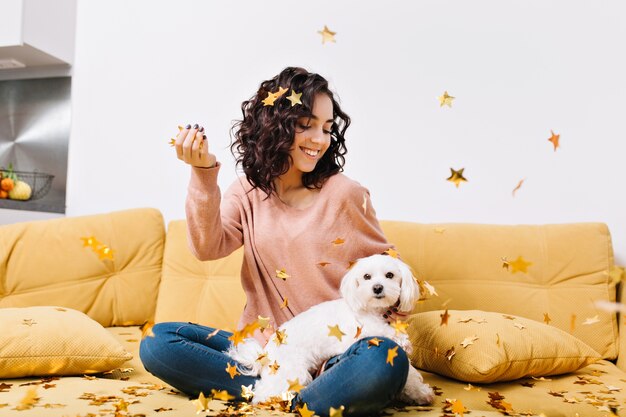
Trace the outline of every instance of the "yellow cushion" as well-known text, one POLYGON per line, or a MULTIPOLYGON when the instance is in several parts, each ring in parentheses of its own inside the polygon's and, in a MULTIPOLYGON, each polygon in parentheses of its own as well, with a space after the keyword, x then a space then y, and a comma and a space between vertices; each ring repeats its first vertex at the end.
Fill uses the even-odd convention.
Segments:
POLYGON ((171 221, 168 227, 164 255, 162 276, 154 322, 179 321, 187 321, 230 331, 235 330, 246 300, 240 281, 240 273, 243 257, 243 247, 229 256, 218 260, 201 262, 191 253, 188 245, 186 224, 184 220, 171 221))
POLYGON ((600 355, 582 341, 559 329, 536 321, 520 317, 476 310, 464 311, 448 311, 447 324, 442 324, 445 314, 443 310, 413 314, 409 319, 409 335, 414 349, 410 359, 416 367, 465 382, 486 383, 515 380, 527 376, 537 377, 562 374, 575 371, 601 359, 600 355))
POLYGON ((429 224, 389 221, 381 223, 388 240, 396 246, 402 258, 412 266, 420 280, 425 280, 434 285, 439 295, 419 304, 415 312, 439 310, 445 301, 448 309, 463 310, 486 310, 521 316, 542 322, 546 313, 551 320, 550 324, 575 336, 608 359, 614 359, 618 352, 617 314, 597 309, 595 305, 597 301, 616 301, 616 288, 609 276, 614 261, 610 235, 606 225, 599 223, 584 223, 541 225, 429 224), (503 269, 503 259, 514 261, 519 258, 532 263, 524 273, 513 268, 503 269), (597 315, 599 320, 590 326, 582 323, 593 318, 597 315))
POLYGON ((39 306, 23 308, 0 308, 0 321, 2 328, 0 335, 0 378, 12 378, 28 376, 61 375, 72 375, 102 372, 116 368, 133 358, 106 329, 83 313, 72 309, 55 306, 39 306))
POLYGON ((39 305, 59 305, 82 311, 104 326, 141 324, 149 320, 153 320, 161 269, 164 240, 164 223, 161 213, 155 209, 133 209, 104 214, 36 221, 0 226, 0 307, 23 307, 39 305), (100 259, 98 253, 88 246, 84 246, 82 237, 92 237, 113 250, 113 259, 100 259))

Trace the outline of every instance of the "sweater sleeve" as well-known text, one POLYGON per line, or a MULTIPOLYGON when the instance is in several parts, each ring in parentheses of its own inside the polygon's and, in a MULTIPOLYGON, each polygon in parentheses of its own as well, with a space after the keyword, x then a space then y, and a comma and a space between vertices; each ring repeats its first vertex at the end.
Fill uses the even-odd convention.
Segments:
POLYGON ((243 245, 243 232, 241 214, 241 201, 236 192, 237 181, 229 188, 222 199, 220 189, 217 183, 218 172, 221 165, 218 163, 214 168, 202 168, 192 167, 185 208, 186 213, 188 242, 192 253, 201 261, 220 259, 230 254, 243 245))

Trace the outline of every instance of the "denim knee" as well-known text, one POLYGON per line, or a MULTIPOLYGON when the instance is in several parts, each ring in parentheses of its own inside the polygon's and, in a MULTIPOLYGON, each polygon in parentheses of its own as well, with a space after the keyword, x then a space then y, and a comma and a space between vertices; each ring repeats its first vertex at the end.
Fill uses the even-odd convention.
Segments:
POLYGON ((381 341, 378 346, 370 344, 370 340, 374 339, 374 337, 369 337, 361 340, 353 347, 359 350, 358 354, 366 356, 368 365, 370 369, 371 374, 376 376, 376 387, 377 390, 385 392, 391 400, 395 394, 399 393, 404 386, 408 375, 410 365, 408 357, 405 351, 394 341, 385 337, 376 337, 381 341), (397 355, 388 364, 388 351, 395 349, 397 355))
POLYGON ((139 357, 145 369, 150 372, 151 367, 153 370, 156 366, 152 367, 152 366, 161 362, 159 358, 159 351, 163 351, 162 347, 166 345, 176 338, 176 330, 187 323, 181 322, 165 322, 155 324, 152 328, 152 335, 144 337, 140 342, 139 351, 139 357))

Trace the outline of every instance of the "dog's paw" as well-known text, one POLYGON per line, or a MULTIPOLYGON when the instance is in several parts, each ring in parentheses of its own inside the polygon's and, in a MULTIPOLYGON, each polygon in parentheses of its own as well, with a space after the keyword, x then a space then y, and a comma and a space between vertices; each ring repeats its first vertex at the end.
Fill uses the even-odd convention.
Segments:
POLYGON ((408 385, 407 383, 402 391, 398 397, 400 401, 411 404, 424 405, 429 405, 434 401, 435 395, 433 390, 428 384, 422 383, 408 385))

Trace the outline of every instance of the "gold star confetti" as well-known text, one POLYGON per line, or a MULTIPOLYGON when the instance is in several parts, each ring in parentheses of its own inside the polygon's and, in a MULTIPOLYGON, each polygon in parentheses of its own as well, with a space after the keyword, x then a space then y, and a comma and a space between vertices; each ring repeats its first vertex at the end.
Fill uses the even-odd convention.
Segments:
POLYGON ((375 337, 373 338, 368 340, 368 349, 372 346, 377 346, 377 347, 384 341, 375 337))
POLYGON ((97 253, 100 260, 109 259, 109 260, 113 260, 113 253, 114 251, 107 246, 103 245, 96 249, 96 253, 97 253))
POLYGON ((102 244, 93 236, 89 236, 91 237, 83 237, 79 238, 83 241, 83 247, 91 247, 95 249, 102 244))
POLYGON ((283 302, 280 307, 282 309, 288 308, 288 299, 286 296, 284 300, 283 301, 283 302))
POLYGON ((241 388, 241 397, 245 399, 246 401, 250 401, 254 395, 253 392, 253 385, 251 384, 247 386, 242 385, 241 388))
POLYGON ((510 271, 514 274, 519 271, 520 272, 527 273, 527 269, 531 264, 532 266, 532 262, 528 262, 524 260, 522 256, 518 256, 518 257, 515 261, 511 261, 507 264, 511 267, 510 271))
POLYGON ((518 323, 514 323, 514 327, 515 327, 521 330, 526 329, 526 326, 522 325, 524 324, 518 323))
POLYGON ((358 337, 360 336, 362 331, 362 327, 360 325, 358 328, 357 326, 355 337, 354 335, 354 339, 360 338, 358 337))
POLYGON ((120 401, 114 405, 116 413, 120 413, 118 412, 123 411, 127 412, 129 403, 124 400, 125 399, 120 399, 120 401))
POLYGON ((503 315, 504 318, 508 320, 515 320, 516 318, 514 316, 508 315, 503 315))
POLYGON ((390 364, 392 367, 393 365, 394 358, 398 356, 397 350, 398 352, 398 346, 396 346, 393 348, 388 349, 386 363, 390 364))
POLYGON ((233 380, 236 375, 241 375, 238 371, 236 366, 235 365, 231 365, 230 362, 227 365, 226 371, 230 376, 233 380))
POLYGON ((265 352, 259 354, 256 360, 258 362, 262 365, 260 366, 265 366, 269 364, 269 361, 268 354, 265 352))
POLYGON ((288 390, 289 391, 300 392, 304 387, 299 383, 299 379, 291 380, 288 379, 287 381, 289 385, 288 390))
POLYGON ((383 252, 386 253, 393 258, 398 259, 398 255, 399 255, 397 251, 392 248, 390 248, 383 252))
POLYGON ((521 179, 518 183, 516 187, 513 189, 512 194, 514 198, 516 193, 519 189, 520 189, 525 179, 521 179))
POLYGON ((448 313, 448 309, 446 309, 444 313, 440 314, 441 320, 440 326, 446 325, 448 324, 448 320, 450 316, 448 313))
POLYGON ((342 405, 337 409, 330 407, 329 412, 329 417, 343 417, 343 412, 345 409, 346 408, 342 405))
POLYGON ((438 294, 436 291, 435 287, 426 281, 421 281, 421 283, 426 290, 429 294, 431 296, 438 296, 438 294))
POLYGON ((280 86, 278 91, 274 93, 270 92, 268 92, 268 96, 263 100, 262 101, 264 104, 264 106, 273 106, 275 101, 283 95, 283 94, 288 90, 280 86))
POLYGON ((347 269, 349 270, 353 267, 356 262, 357 261, 350 261, 349 260, 347 269))
POLYGON ((560 144, 559 142, 560 138, 560 134, 555 134, 551 129, 551 137, 547 140, 551 142, 552 142, 554 149, 555 153, 560 144))
POLYGON ((462 400, 454 400, 452 404, 452 408, 451 411, 456 414, 460 414, 461 416, 462 417, 464 416, 464 413, 468 411, 463 405, 461 401, 462 400))
POLYGON ((409 325, 408 323, 400 320, 396 320, 395 322, 390 324, 391 327, 394 328, 396 336, 397 335, 403 333, 403 334, 407 334, 407 329, 409 325))
POLYGON ((453 357, 456 353, 454 346, 447 351, 446 351, 445 356, 449 362, 450 361, 451 361, 453 357))
POLYGON ((461 168, 461 169, 457 171, 452 168, 450 168, 451 172, 451 176, 447 179, 447 181, 453 182, 457 188, 458 188, 461 182, 465 182, 469 181, 467 179, 463 177, 463 174, 464 168, 461 168))
POLYGON ((142 331, 142 336, 141 338, 142 340, 147 337, 153 337, 155 336, 152 330, 154 323, 150 321, 145 321, 140 327, 141 333, 142 331))
POLYGON ((339 237, 333 241, 331 242, 334 246, 338 246, 344 244, 345 242, 345 240, 339 237))
POLYGON ((498 333, 496 333, 497 338, 496 340, 496 344, 499 348, 500 346, 500 337, 498 333))
POLYGON ((548 313, 544 313, 544 317, 543 319, 544 323, 548 324, 549 325, 551 321, 551 318, 550 318, 548 313))
POLYGON ((287 344, 286 339, 287 339, 287 335, 285 331, 277 330, 275 331, 273 339, 277 346, 279 346, 282 344, 287 344))
POLYGON ((38 323, 31 319, 23 319, 23 320, 22 324, 30 327, 38 323))
POLYGON ((270 374, 276 374, 280 367, 276 360, 275 360, 273 364, 269 365, 270 370, 270 374))
POLYGON ((196 406, 196 414, 198 414, 202 412, 207 411, 208 405, 208 401, 210 400, 204 396, 203 392, 200 392, 199 397, 196 399, 192 401, 196 406))
POLYGON ((452 101, 456 98, 451 96, 450 96, 447 91, 444 91, 444 94, 438 97, 438 98, 440 102, 440 107, 442 107, 445 105, 446 105, 451 108, 452 106, 452 101))
POLYGON ((334 36, 336 33, 329 30, 326 25, 325 25, 323 30, 316 32, 322 35, 322 42, 324 45, 327 41, 336 43, 334 36))
POLYGON ((338 325, 334 325, 334 326, 327 325, 327 326, 329 329, 329 331, 328 336, 332 336, 336 337, 339 341, 342 341, 342 337, 345 336, 345 332, 344 334, 340 329, 338 325))
POLYGON ((590 318, 586 318, 586 320, 581 324, 585 325, 589 325, 594 324, 600 322, 599 316, 597 315, 593 316, 595 317, 590 318))
POLYGON ((228 337, 228 340, 232 341, 235 346, 242 342, 246 337, 253 335, 255 331, 259 326, 258 320, 253 322, 246 324, 243 329, 234 331, 232 335, 228 337))
POLYGON ((292 92, 291 95, 286 98, 291 102, 291 106, 293 107, 294 106, 297 104, 302 104, 301 100, 300 100, 302 93, 296 93, 292 88, 292 92))
POLYGON ((469 391, 475 390, 476 391, 481 391, 481 387, 476 387, 468 383, 468 384, 465 388, 464 386, 464 390, 469 391))
POLYGON ((330 263, 328 262, 320 262, 316 265, 323 267, 328 266, 326 265, 330 265, 330 263))
POLYGON ((465 348, 470 345, 474 344, 475 341, 479 339, 476 335, 471 336, 467 337, 460 343, 463 348, 465 348))
POLYGON ((574 314, 572 314, 570 318, 570 329, 572 333, 575 330, 576 326, 576 315, 574 314))
POLYGON ((277 268, 276 273, 276 278, 279 278, 284 280, 284 281, 288 280, 286 279, 291 277, 287 274, 284 268, 279 270, 277 268))
POLYGON ((21 399, 19 404, 15 408, 15 410, 22 411, 32 409, 40 399, 37 395, 37 387, 32 387, 34 388, 29 388, 25 396, 21 399))
POLYGON ((176 142, 176 139, 175 138, 171 138, 169 143, 171 147, 175 146, 176 142))
POLYGON ((211 394, 212 398, 226 402, 235 399, 235 396, 229 394, 227 390, 219 390, 211 389, 211 394))
POLYGON ((264 317, 260 315, 259 314, 257 318, 257 322, 258 324, 260 329, 263 330, 269 327, 270 325, 270 318, 268 317, 264 317))

